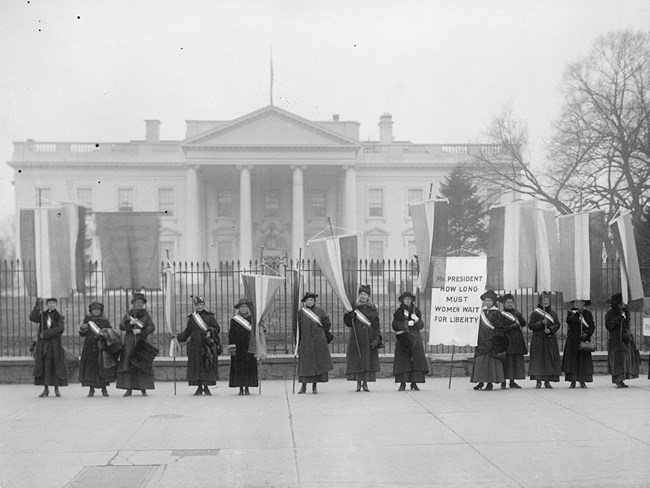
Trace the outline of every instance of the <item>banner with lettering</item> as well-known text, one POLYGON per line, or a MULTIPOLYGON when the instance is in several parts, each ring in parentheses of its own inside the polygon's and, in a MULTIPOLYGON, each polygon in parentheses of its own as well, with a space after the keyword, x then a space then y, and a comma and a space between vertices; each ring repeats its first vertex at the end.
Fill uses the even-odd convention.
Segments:
POLYGON ((432 288, 429 341, 429 345, 477 346, 477 339, 480 313, 482 304, 480 297, 485 292, 487 261, 486 255, 478 257, 451 257, 447 258, 446 270, 443 287, 432 288))

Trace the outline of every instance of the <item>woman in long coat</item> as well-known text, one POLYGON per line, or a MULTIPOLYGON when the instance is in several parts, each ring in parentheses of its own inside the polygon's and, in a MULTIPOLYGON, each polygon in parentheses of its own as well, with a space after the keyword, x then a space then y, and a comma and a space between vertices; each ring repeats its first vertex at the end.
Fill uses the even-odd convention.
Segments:
MULTIPOLYGON (((79 330, 79 336, 84 337, 79 370, 79 379, 82 385, 89 387, 88 397, 93 397, 95 393, 95 388, 100 388, 103 396, 108 398, 107 386, 116 378, 106 376, 107 369, 102 367, 102 356, 104 348, 107 347, 100 333, 102 329, 111 329, 110 321, 104 316, 104 305, 99 302, 94 302, 89 305, 89 315, 85 316, 79 330)), ((112 369, 113 374, 116 372, 115 368, 112 369)))
POLYGON ((140 390, 143 396, 147 396, 146 390, 155 389, 153 367, 153 358, 142 368, 137 368, 133 366, 131 359, 134 353, 138 341, 147 341, 147 337, 155 331, 155 326, 150 316, 144 307, 146 303, 146 299, 143 293, 134 293, 132 300, 133 308, 128 311, 119 325, 120 330, 125 331, 124 343, 118 366, 117 388, 126 390, 124 396, 131 396, 133 389, 140 390))
POLYGON ((43 300, 39 298, 29 317, 30 321, 39 324, 37 341, 34 353, 34 385, 44 385, 44 390, 38 397, 47 397, 49 393, 49 386, 54 386, 55 396, 60 397, 59 386, 68 386, 66 363, 61 338, 64 331, 64 317, 56 310, 57 298, 47 298, 46 303, 46 310, 42 310, 43 300))
POLYGON ((550 306, 550 295, 547 291, 539 294, 539 303, 530 315, 528 327, 533 332, 530 347, 530 357, 529 374, 531 380, 536 380, 536 389, 540 388, 543 380, 545 388, 552 388, 551 382, 559 382, 559 377, 561 373, 561 362, 559 352, 559 348, 556 337, 556 332, 561 328, 557 313, 550 306))
POLYGON ((380 366, 377 347, 383 345, 381 336, 379 318, 376 306, 370 301, 371 289, 369 285, 360 285, 358 292, 358 297, 353 311, 344 314, 344 324, 351 329, 350 337, 346 354, 347 365, 346 370, 347 381, 357 381, 356 391, 369 391, 367 383, 376 381, 376 372, 380 371, 380 366))
POLYGON ((565 380, 570 382, 570 388, 575 388, 577 380, 582 388, 587 388, 586 382, 592 382, 594 370, 591 351, 580 350, 579 346, 582 341, 590 342, 592 336, 595 330, 595 325, 592 313, 583 307, 590 304, 589 300, 584 301, 579 299, 573 301, 573 306, 568 312, 566 320, 567 326, 567 334, 562 362, 562 370, 565 374, 565 380))
POLYGON ((405 291, 399 296, 400 306, 394 313, 392 325, 397 337, 394 356, 393 373, 396 383, 401 383, 397 391, 405 391, 406 383, 410 383, 411 390, 419 391, 418 383, 424 383, 429 370, 425 354, 420 330, 424 329, 424 323, 421 312, 414 304, 415 296, 409 291, 405 291))
POLYGON ((317 395, 317 382, 328 382, 328 373, 333 367, 326 334, 331 330, 331 322, 326 312, 315 304, 316 294, 307 292, 301 300, 304 304, 298 315, 298 324, 294 333, 298 334, 299 347, 298 372, 299 380, 302 384, 299 394, 305 394, 307 383, 312 383, 312 393, 317 395))
POLYGON ((502 314, 495 305, 498 299, 494 291, 488 290, 480 297, 483 302, 483 306, 480 317, 477 344, 475 349, 474 362, 470 382, 478 384, 473 388, 480 391, 487 382, 485 390, 489 391, 493 389, 493 382, 502 383, 505 379, 503 367, 503 359, 506 349, 501 350, 497 347, 497 343, 503 343, 496 338, 505 338, 502 327, 502 314))
POLYGON ((247 298, 243 298, 233 307, 237 310, 237 314, 230 320, 230 327, 228 335, 229 340, 229 344, 228 348, 231 354, 231 361, 229 381, 229 387, 239 387, 239 395, 250 395, 249 387, 258 387, 258 381, 257 360, 253 354, 248 352, 252 328, 250 321, 251 315, 249 307, 252 306, 252 302, 247 298))
POLYGON ((218 357, 221 343, 219 337, 220 327, 213 313, 206 310, 204 298, 197 296, 193 298, 195 312, 189 315, 186 328, 175 337, 180 342, 188 341, 187 350, 188 359, 187 366, 187 381, 190 386, 198 386, 194 395, 198 396, 202 394, 211 395, 209 387, 215 385, 218 378, 218 357))
POLYGON ((638 378, 639 374, 639 355, 630 332, 630 313, 623 303, 621 293, 617 293, 612 296, 610 301, 611 307, 605 317, 605 324, 609 334, 608 347, 608 373, 612 375, 612 383, 616 384, 617 388, 626 388, 625 379, 631 379, 638 378))
MULTIPOLYGON (((503 329, 509 340, 509 344, 504 363, 504 369, 505 379, 509 381, 510 388, 518 389, 522 388, 514 381, 517 379, 525 379, 525 364, 524 357, 528 352, 526 341, 523 335, 522 329, 527 325, 526 319, 514 306, 514 296, 508 293, 501 298, 503 305, 502 315, 503 329)), ((506 388, 505 380, 501 385, 502 388, 506 388)))

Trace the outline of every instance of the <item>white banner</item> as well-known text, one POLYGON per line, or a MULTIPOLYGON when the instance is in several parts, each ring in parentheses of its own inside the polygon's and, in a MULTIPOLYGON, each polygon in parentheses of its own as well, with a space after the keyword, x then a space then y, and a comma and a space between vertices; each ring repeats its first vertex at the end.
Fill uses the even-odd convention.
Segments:
POLYGON ((480 257, 447 257, 446 275, 443 288, 432 288, 431 305, 429 344, 434 345, 476 346, 477 341, 479 321, 482 303, 480 296, 485 292, 487 259, 484 255, 480 257))

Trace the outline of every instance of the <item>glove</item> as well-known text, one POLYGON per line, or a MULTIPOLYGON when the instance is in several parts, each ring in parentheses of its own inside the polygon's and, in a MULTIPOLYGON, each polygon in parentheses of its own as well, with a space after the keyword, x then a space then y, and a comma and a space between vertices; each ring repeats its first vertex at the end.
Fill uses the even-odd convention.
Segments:
POLYGON ((415 315, 414 315, 412 320, 415 324, 416 323, 419 321, 419 317, 415 315))
POLYGON ((408 322, 408 326, 411 327, 413 327, 415 325, 415 321, 413 320, 409 320, 408 322))

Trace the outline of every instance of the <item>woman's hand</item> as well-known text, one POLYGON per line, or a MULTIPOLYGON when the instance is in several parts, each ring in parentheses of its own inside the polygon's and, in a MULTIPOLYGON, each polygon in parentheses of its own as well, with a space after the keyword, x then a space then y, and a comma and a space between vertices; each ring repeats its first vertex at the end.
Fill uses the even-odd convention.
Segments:
POLYGON ((134 328, 132 332, 133 332, 134 335, 138 335, 141 334, 141 330, 138 328, 134 328))

